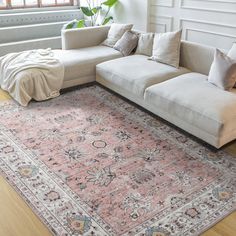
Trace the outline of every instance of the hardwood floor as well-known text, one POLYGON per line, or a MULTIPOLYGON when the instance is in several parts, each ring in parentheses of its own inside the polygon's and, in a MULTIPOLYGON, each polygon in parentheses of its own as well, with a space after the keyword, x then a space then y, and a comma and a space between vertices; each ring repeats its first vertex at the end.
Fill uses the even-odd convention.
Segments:
POLYGON ((0 177, 0 236, 48 236, 52 234, 49 231, 28 206, 14 190, 10 186, 3 177, 0 177))
MULTIPOLYGON (((52 235, 47 228, 37 217, 29 207, 24 201, 13 189, 6 181, 3 177, 0 176, 0 236, 50 236, 52 235)), ((236 211, 228 216, 223 220, 201 235, 204 236, 236 236, 236 211)), ((224 149, 236 158, 236 142, 233 143, 224 149)), ((10 98, 7 94, 0 90, 0 100, 5 100, 10 98)))

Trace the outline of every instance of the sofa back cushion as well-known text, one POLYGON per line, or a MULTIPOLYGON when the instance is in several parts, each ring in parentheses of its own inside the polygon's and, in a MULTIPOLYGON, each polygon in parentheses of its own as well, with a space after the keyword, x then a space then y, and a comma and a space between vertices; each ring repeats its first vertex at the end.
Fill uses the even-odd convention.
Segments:
POLYGON ((179 30, 179 31, 163 33, 155 34, 153 44, 153 49, 152 56, 150 59, 155 61, 169 65, 174 67, 179 68, 180 54, 180 50, 181 38, 182 30, 179 30))
POLYGON ((126 31, 125 33, 117 42, 114 46, 113 48, 121 52, 123 56, 129 56, 131 53, 137 46, 139 38, 138 35, 130 31, 126 31))
POLYGON ((102 44, 102 45, 110 47, 113 47, 119 39, 123 36, 126 31, 130 31, 132 29, 133 25, 134 24, 119 24, 113 23, 110 28, 108 34, 107 38, 102 44))
POLYGON ((214 59, 215 48, 195 43, 186 41, 182 41, 181 44, 180 66, 184 67, 194 72, 197 72, 206 75, 208 75, 213 61, 214 59))
POLYGON ((151 57, 152 55, 153 47, 154 35, 156 34, 152 33, 140 33, 139 35, 139 39, 137 48, 135 54, 139 54, 144 55, 151 57))
POLYGON ((110 28, 109 24, 107 27, 107 25, 105 26, 99 26, 80 28, 76 28, 72 29, 64 30, 61 31, 62 39, 62 49, 65 50, 77 49, 95 46, 97 46, 103 42, 107 37, 110 28))
POLYGON ((225 54, 220 51, 221 50, 216 49, 214 60, 211 67, 209 74, 208 81, 211 83, 224 90, 231 90, 234 86, 236 82, 236 60, 234 60, 229 57, 225 54))

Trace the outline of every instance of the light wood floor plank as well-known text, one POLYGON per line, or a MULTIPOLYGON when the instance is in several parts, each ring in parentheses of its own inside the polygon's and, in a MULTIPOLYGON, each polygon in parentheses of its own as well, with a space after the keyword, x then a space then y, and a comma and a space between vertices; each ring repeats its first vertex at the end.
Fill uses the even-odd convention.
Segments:
POLYGON ((0 176, 0 236, 50 236, 51 234, 45 226, 37 217, 32 211, 29 207, 21 198, 10 186, 5 180, 4 178, 0 176))
POLYGON ((12 98, 8 95, 8 93, 0 89, 0 101, 8 100, 12 98))

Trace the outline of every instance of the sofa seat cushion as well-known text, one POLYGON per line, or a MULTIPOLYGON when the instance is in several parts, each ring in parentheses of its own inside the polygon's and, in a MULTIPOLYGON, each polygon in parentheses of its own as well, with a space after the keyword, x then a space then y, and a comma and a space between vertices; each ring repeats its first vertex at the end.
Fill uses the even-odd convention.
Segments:
POLYGON ((234 89, 230 92, 221 90, 207 81, 207 76, 197 73, 187 73, 189 74, 182 75, 171 80, 149 87, 145 92, 145 102, 156 108, 156 112, 157 114, 159 109, 167 113, 175 119, 181 120, 210 134, 213 136, 218 137, 230 135, 231 132, 236 131, 236 89, 234 89))
POLYGON ((182 74, 189 72, 187 69, 183 68, 176 69, 176 68, 164 64, 149 60, 147 56, 143 55, 134 55, 117 59, 105 62, 100 64, 96 66, 97 80, 98 82, 109 88, 110 87, 117 86, 128 92, 136 95, 143 98, 145 89, 150 86, 167 80, 182 74), (111 84, 114 86, 109 86, 111 84))
POLYGON ((63 64, 65 68, 64 82, 65 81, 66 81, 78 79, 82 77, 92 77, 95 81, 96 65, 98 64, 105 61, 117 58, 122 57, 122 54, 114 49, 109 47, 103 46, 95 46, 91 47, 78 49, 66 50, 54 50, 55 55, 63 64))

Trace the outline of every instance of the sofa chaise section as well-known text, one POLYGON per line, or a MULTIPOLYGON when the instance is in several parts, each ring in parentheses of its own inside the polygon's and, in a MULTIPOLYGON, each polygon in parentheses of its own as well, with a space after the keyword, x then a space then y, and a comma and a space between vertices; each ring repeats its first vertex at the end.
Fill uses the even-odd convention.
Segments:
POLYGON ((87 83, 95 81, 96 69, 96 65, 105 61, 110 60, 117 58, 122 57, 122 54, 118 51, 114 49, 109 47, 103 46, 101 44, 107 37, 110 26, 101 26, 97 27, 90 27, 79 29, 62 30, 62 50, 54 50, 55 55, 63 64, 65 69, 63 87, 64 88, 70 87, 87 83))
POLYGON ((94 46, 90 47, 77 49, 65 50, 54 50, 55 56, 61 61, 64 66, 65 71, 64 76, 63 88, 70 87, 77 85, 91 82, 95 81, 96 65, 105 61, 110 60, 117 58, 122 57, 121 53, 111 48, 104 46, 94 46))

